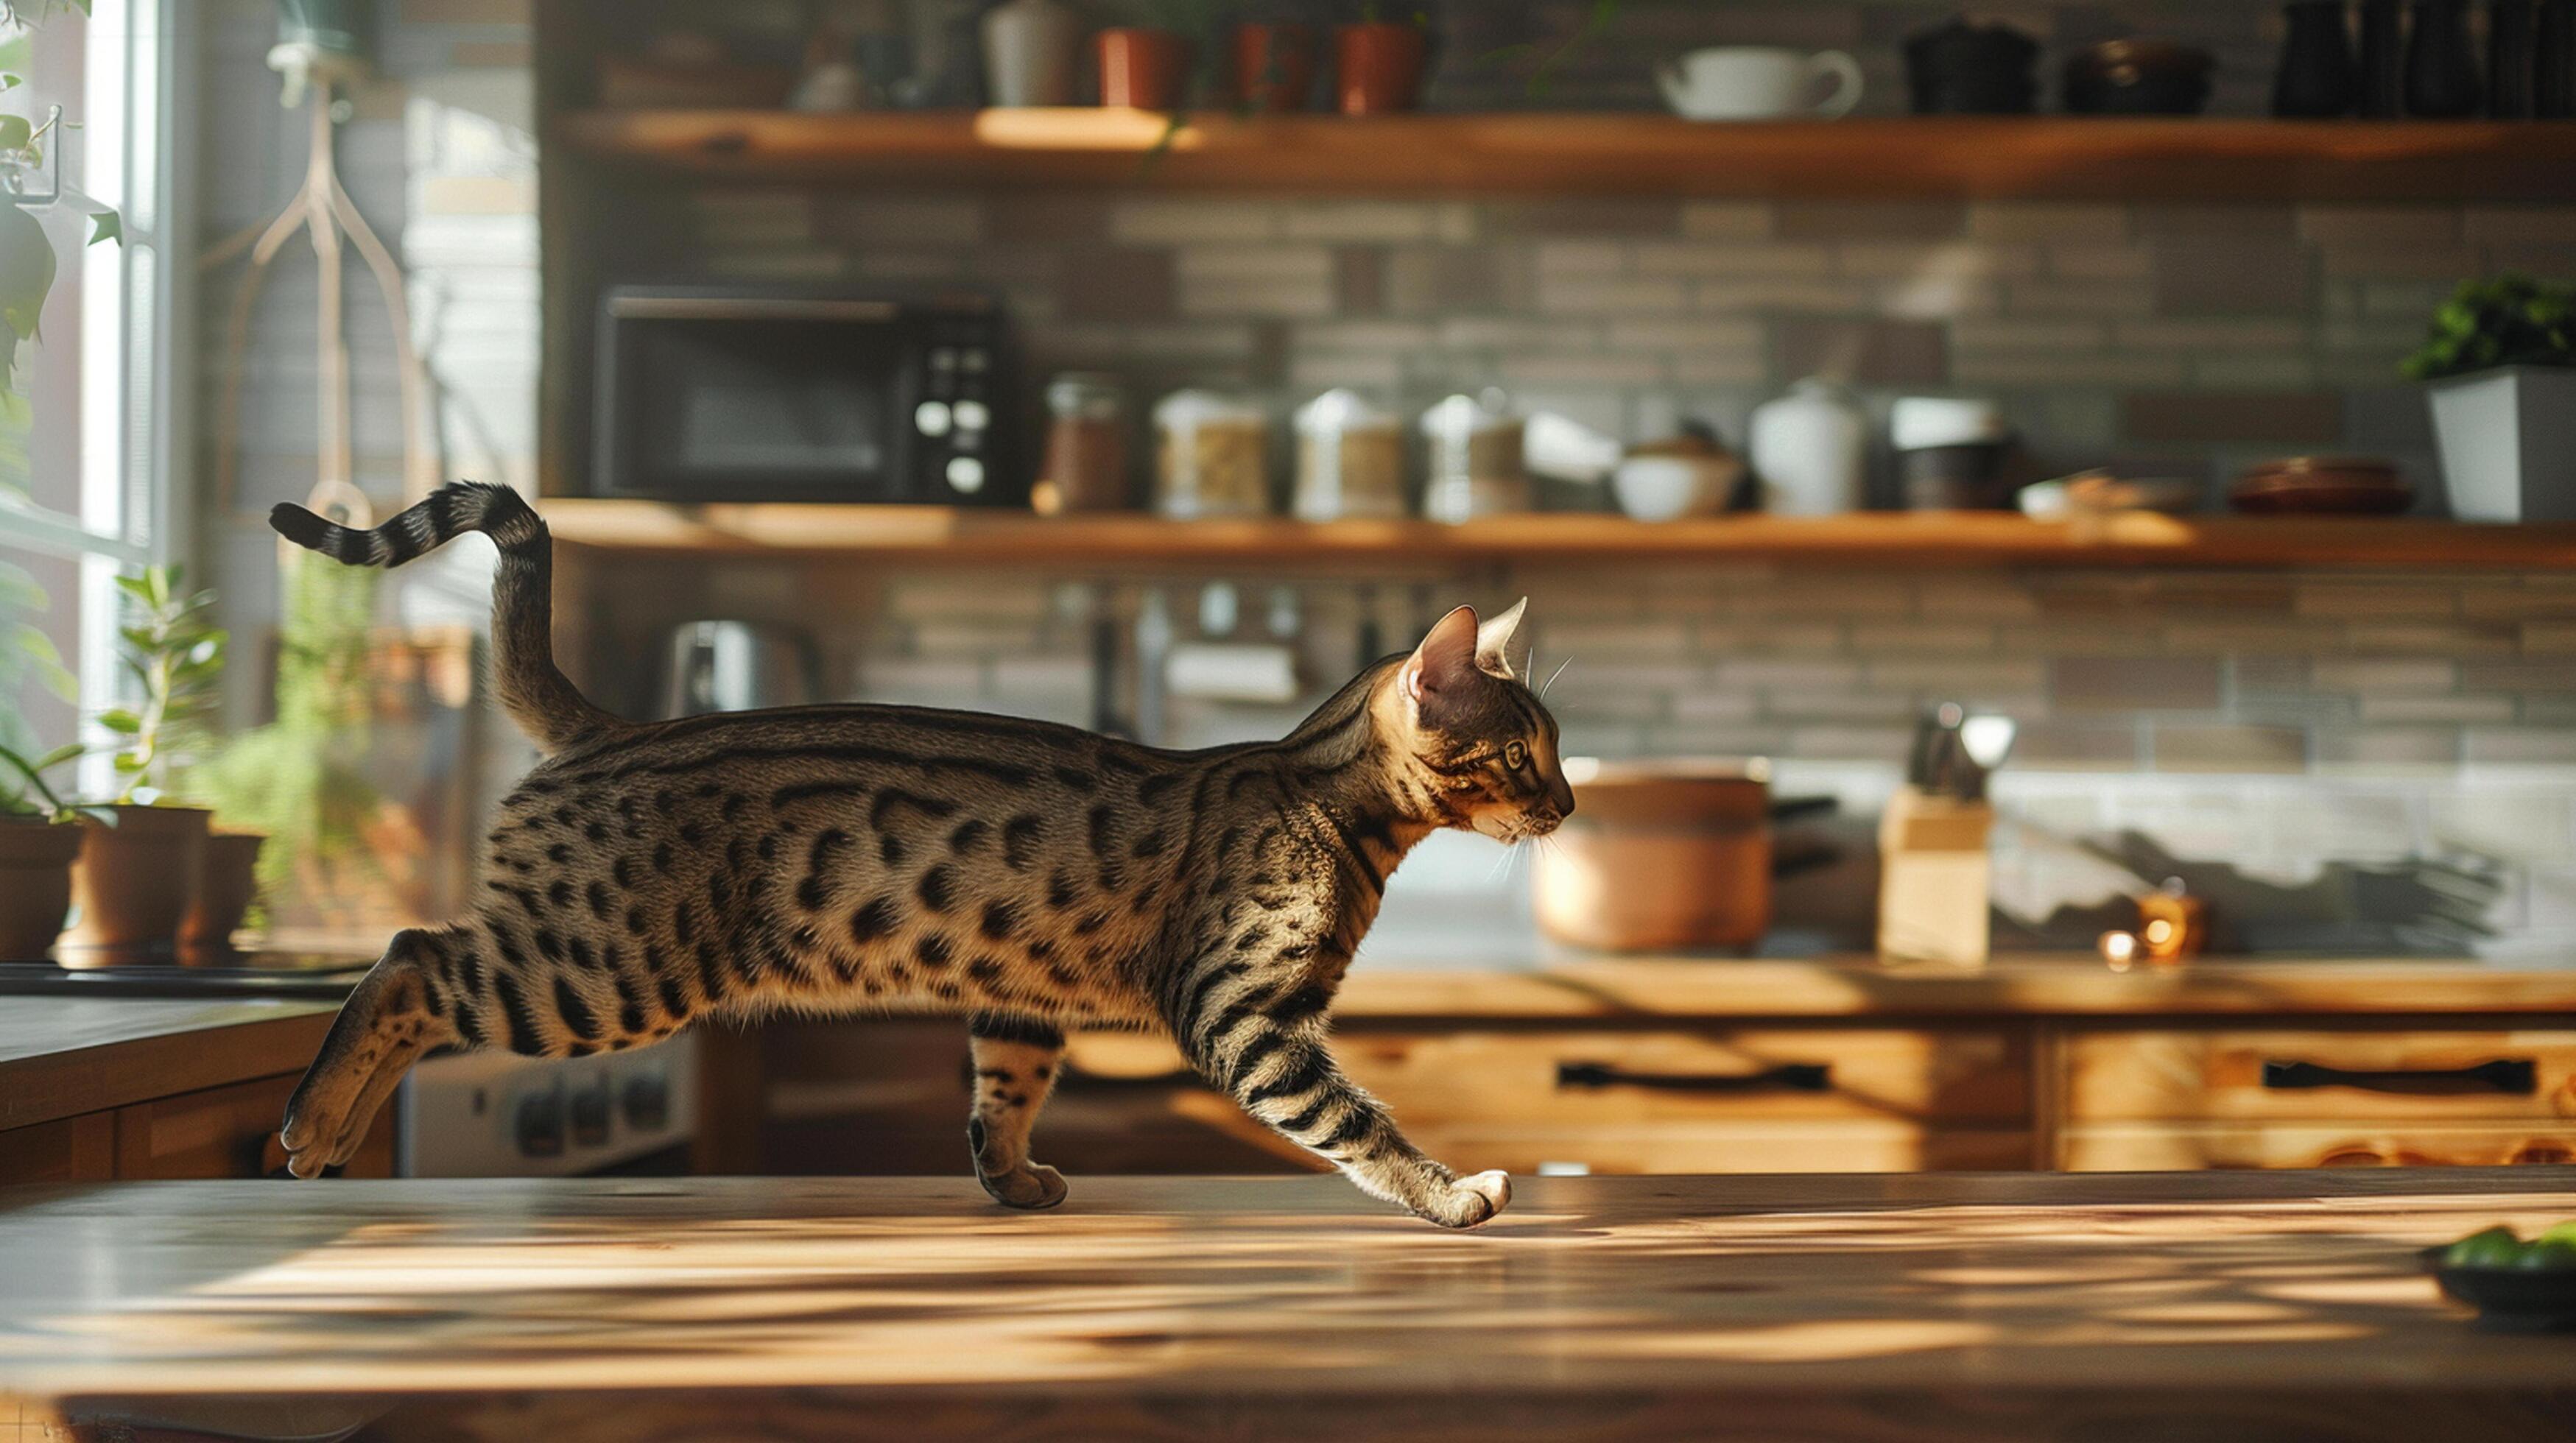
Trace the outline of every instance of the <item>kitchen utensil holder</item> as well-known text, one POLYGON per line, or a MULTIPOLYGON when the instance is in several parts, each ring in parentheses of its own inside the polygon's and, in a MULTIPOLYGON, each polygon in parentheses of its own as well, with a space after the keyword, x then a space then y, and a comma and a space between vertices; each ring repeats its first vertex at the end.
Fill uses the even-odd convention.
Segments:
POLYGON ((1882 871, 1879 910, 1878 949, 1882 960, 1935 962, 1961 966, 1982 966, 1990 951, 1989 914, 1992 874, 1988 840, 1995 816, 1991 803, 1934 795, 1908 785, 1897 790, 1883 813, 1879 831, 1882 871))

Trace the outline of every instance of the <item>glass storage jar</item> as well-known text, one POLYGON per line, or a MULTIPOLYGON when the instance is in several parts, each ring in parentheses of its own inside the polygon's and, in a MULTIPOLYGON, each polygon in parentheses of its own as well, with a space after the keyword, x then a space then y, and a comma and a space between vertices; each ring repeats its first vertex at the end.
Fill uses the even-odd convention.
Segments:
POLYGON ((1350 518, 1397 519, 1405 515, 1403 434, 1398 417, 1347 388, 1324 391, 1296 413, 1297 459, 1293 510, 1298 519, 1318 522, 1350 518))
POLYGON ((1523 466, 1523 421, 1500 390, 1489 389, 1477 396, 1453 395, 1427 410, 1420 423, 1429 443, 1428 477, 1423 504, 1425 516, 1452 524, 1484 516, 1532 510, 1535 489, 1523 466))
POLYGON ((1038 509, 1051 514, 1125 509, 1130 503, 1126 429, 1126 392, 1119 378, 1108 374, 1076 372, 1056 376, 1045 390, 1049 419, 1038 509))
POLYGON ((1259 516, 1269 513, 1270 499, 1267 481, 1268 417, 1259 405, 1246 399, 1205 390, 1187 389, 1167 395, 1154 409, 1158 441, 1157 510, 1174 519, 1259 516))

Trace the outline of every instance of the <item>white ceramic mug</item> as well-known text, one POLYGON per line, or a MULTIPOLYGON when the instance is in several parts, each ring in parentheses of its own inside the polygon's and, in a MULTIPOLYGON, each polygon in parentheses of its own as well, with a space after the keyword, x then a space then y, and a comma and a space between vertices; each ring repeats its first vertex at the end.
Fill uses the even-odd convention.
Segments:
POLYGON ((1764 47, 1715 47, 1693 51, 1675 62, 1658 63, 1657 80, 1674 111, 1694 120, 1738 120, 1808 116, 1831 119, 1848 113, 1860 100, 1864 79, 1856 61, 1844 51, 1825 51, 1810 55, 1788 49, 1764 47), (1820 99, 1813 98, 1819 75, 1832 77, 1832 88, 1820 99))

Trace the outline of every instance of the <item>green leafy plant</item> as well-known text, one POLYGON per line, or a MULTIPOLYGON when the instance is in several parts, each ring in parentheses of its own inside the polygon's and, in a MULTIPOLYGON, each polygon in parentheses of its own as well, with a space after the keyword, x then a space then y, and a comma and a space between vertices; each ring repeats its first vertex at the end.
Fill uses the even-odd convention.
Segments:
POLYGON ((203 742, 205 721, 214 706, 228 638, 212 621, 213 592, 186 592, 181 566, 148 566, 140 574, 116 579, 136 619, 120 629, 123 659, 140 684, 143 698, 139 709, 114 708, 98 717, 102 726, 128 739, 115 756, 115 769, 126 780, 116 802, 149 804, 168 799, 192 755, 191 749, 203 742))
POLYGON ((69 799, 45 779, 43 773, 83 755, 85 748, 73 742, 31 758, 8 746, 0 746, 0 767, 15 776, 0 775, 0 816, 35 817, 54 824, 88 816, 113 824, 113 816, 102 808, 91 807, 69 799))
POLYGON ((2433 380, 2507 366, 2576 366, 2576 286, 2549 284, 2518 275, 2505 275, 2486 280, 2465 282, 2433 315, 2426 342, 2401 365, 2405 374, 2416 379, 2433 380))
MULTIPOLYGON (((39 339, 38 321, 57 274, 55 257, 40 225, 24 208, 30 204, 69 202, 92 218, 88 245, 104 240, 122 241, 120 215, 63 186, 30 196, 27 177, 41 170, 56 127, 76 129, 76 122, 61 119, 58 107, 40 121, 24 115, 0 113, 0 389, 11 380, 17 341, 39 339)), ((0 96, 21 88, 35 30, 44 20, 66 11, 88 16, 92 0, 0 0, 0 96)), ((26 421, 14 413, 0 419, 16 429, 26 421)), ((15 400, 1 389, 0 401, 15 400)))

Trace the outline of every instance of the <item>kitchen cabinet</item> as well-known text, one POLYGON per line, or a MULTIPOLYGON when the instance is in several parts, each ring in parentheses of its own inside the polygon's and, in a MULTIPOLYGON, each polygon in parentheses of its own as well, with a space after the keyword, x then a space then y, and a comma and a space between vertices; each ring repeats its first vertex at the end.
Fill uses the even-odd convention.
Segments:
MULTIPOLYGON (((329 1003, 14 998, 0 1018, 0 1184, 266 1177, 285 1162, 276 1134, 287 1100, 336 1009, 329 1003)), ((394 1160, 392 1108, 379 1115, 345 1176, 390 1177, 394 1160)))
MULTIPOLYGON (((1978 970, 1888 968, 1866 959, 1801 962, 1606 958, 1484 973, 1356 969, 1335 1008, 1338 1049, 1349 1075, 1383 1100, 1425 1150, 1460 1168, 1622 1174, 2291 1168, 2386 1164, 2509 1165, 2576 1159, 2576 970, 2397 961, 2206 961, 2189 968, 2121 975, 2076 958, 2009 959, 1978 970)), ((771 1117, 766 1170, 943 1173, 961 1167, 965 1040, 953 1022, 783 1023, 762 1046, 772 1075, 747 1097, 793 1100, 791 1121, 771 1117)), ((1320 1166, 1197 1081, 1168 1042, 1132 1033, 1074 1033, 1062 1082, 1038 1127, 1036 1154, 1072 1174, 1276 1171, 1320 1166)))

